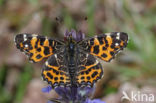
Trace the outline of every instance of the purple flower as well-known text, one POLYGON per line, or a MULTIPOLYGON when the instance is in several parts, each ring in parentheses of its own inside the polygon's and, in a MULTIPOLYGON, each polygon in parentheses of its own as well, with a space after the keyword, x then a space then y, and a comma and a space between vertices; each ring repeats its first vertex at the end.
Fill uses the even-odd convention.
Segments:
POLYGON ((52 87, 50 86, 46 86, 48 87, 42 88, 42 92, 46 93, 47 91, 49 93, 52 89, 52 87))
POLYGON ((67 29, 64 35, 65 39, 65 40, 71 35, 73 39, 77 41, 77 42, 83 40, 85 38, 85 34, 80 31, 76 32, 76 31, 72 29, 70 33, 67 29))
MULTIPOLYGON (((101 99, 97 99, 91 100, 92 99, 88 99, 83 103, 104 103, 106 102, 99 100, 101 99)), ((56 103, 54 102, 53 102, 49 100, 47 103, 56 103)), ((62 102, 61 101, 61 103, 62 103, 62 102)))
POLYGON ((92 99, 88 99, 84 102, 87 103, 104 103, 106 102, 99 100, 101 99, 96 99, 90 100, 92 99))
MULTIPOLYGON (((106 103, 104 102, 99 99, 92 99, 94 100, 89 99, 89 95, 90 97, 94 92, 94 88, 86 87, 81 88, 83 87, 59 87, 55 88, 56 93, 60 96, 60 97, 56 99, 49 100, 48 103, 106 103)), ((48 92, 48 94, 51 90, 51 87, 49 86, 48 86, 44 88, 43 87, 42 92, 48 92)))

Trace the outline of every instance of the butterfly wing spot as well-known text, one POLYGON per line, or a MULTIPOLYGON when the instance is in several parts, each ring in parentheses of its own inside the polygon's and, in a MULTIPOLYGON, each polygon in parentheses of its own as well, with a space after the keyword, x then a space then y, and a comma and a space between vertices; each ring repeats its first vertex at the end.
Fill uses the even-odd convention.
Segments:
POLYGON ((39 53, 36 57, 37 59, 41 59, 42 57, 39 53))
POLYGON ((105 54, 104 52, 101 56, 104 58, 108 57, 107 56, 106 52, 105 54))
POLYGON ((116 38, 117 39, 119 40, 120 38, 120 33, 118 31, 116 38))
POLYGON ((47 72, 46 75, 51 79, 53 79, 53 75, 52 77, 51 73, 47 72))
POLYGON ((27 39, 27 35, 25 33, 23 36, 24 41, 28 40, 27 39))
POLYGON ((47 47, 45 46, 49 46, 49 40, 46 38, 44 42, 44 46, 47 47))
POLYGON ((104 44, 103 38, 99 37, 97 37, 98 40, 100 45, 104 44))
POLYGON ((49 55, 51 50, 50 49, 48 46, 44 46, 44 53, 45 55, 49 55))
POLYGON ((93 53, 98 54, 99 54, 99 45, 95 45, 93 51, 93 53))
POLYGON ((115 42, 115 46, 118 46, 120 44, 116 43, 115 42))
POLYGON ((28 48, 28 44, 25 44, 25 48, 28 48))

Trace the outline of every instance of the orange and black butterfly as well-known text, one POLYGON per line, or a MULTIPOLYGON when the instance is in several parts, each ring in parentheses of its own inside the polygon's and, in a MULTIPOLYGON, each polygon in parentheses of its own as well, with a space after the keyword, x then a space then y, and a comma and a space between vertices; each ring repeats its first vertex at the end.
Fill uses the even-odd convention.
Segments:
POLYGON ((15 39, 16 47, 26 54, 29 58, 30 61, 34 62, 38 62, 42 60, 44 58, 48 58, 43 67, 42 72, 42 76, 44 80, 48 82, 53 88, 60 86, 64 87, 69 86, 75 85, 80 87, 84 86, 88 86, 91 87, 95 84, 97 80, 101 79, 103 74, 103 70, 101 65, 100 62, 94 57, 97 57, 107 62, 110 62, 120 50, 123 50, 127 45, 128 40, 128 36, 126 33, 122 32, 113 32, 99 35, 95 37, 86 39, 82 39, 84 35, 83 35, 82 31, 77 33, 74 31, 70 32, 66 32, 65 40, 60 40, 51 38, 47 38, 47 37, 34 34, 20 34, 16 35, 15 39))

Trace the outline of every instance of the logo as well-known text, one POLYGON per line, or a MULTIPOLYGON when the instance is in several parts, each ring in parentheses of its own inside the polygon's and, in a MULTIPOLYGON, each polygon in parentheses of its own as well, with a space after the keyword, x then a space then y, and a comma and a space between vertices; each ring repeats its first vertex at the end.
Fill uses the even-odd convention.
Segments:
POLYGON ((123 96, 121 97, 121 101, 125 100, 125 99, 129 101, 143 102, 154 102, 155 101, 155 97, 154 94, 150 93, 143 93, 139 91, 131 91, 128 96, 127 92, 124 91, 122 92, 123 96))

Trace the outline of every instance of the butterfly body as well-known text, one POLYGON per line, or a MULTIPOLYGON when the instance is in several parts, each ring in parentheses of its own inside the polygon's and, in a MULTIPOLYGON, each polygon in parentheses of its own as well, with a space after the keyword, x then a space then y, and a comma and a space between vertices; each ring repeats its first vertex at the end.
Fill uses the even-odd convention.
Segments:
POLYGON ((97 57, 107 62, 111 61, 115 56, 118 52, 127 46, 128 39, 128 35, 126 33, 120 32, 115 32, 103 34, 100 35, 92 38, 85 39, 81 39, 80 35, 77 34, 79 38, 78 42, 75 38, 74 33, 70 32, 68 32, 69 35, 66 35, 66 39, 64 41, 60 40, 32 34, 20 34, 16 35, 15 39, 16 47, 26 54, 29 58, 30 61, 34 62, 38 62, 42 60, 44 58, 48 58, 44 65, 43 64, 42 72, 42 76, 44 80, 48 82, 53 88, 55 88, 59 86, 78 86, 82 87, 83 86, 87 86, 92 87, 96 82, 102 78, 103 74, 103 69, 100 63, 95 57, 97 57))
POLYGON ((77 55, 77 49, 78 49, 76 45, 76 41, 71 38, 73 37, 70 36, 67 42, 68 42, 66 46, 64 47, 67 48, 67 53, 66 51, 67 55, 66 56, 67 60, 66 58, 68 65, 69 73, 71 81, 71 85, 75 85, 76 83, 75 84, 76 79, 75 76, 76 70, 77 68, 76 67, 77 63, 76 65, 77 60, 76 62, 77 58, 75 57, 77 57, 76 53, 77 55))

